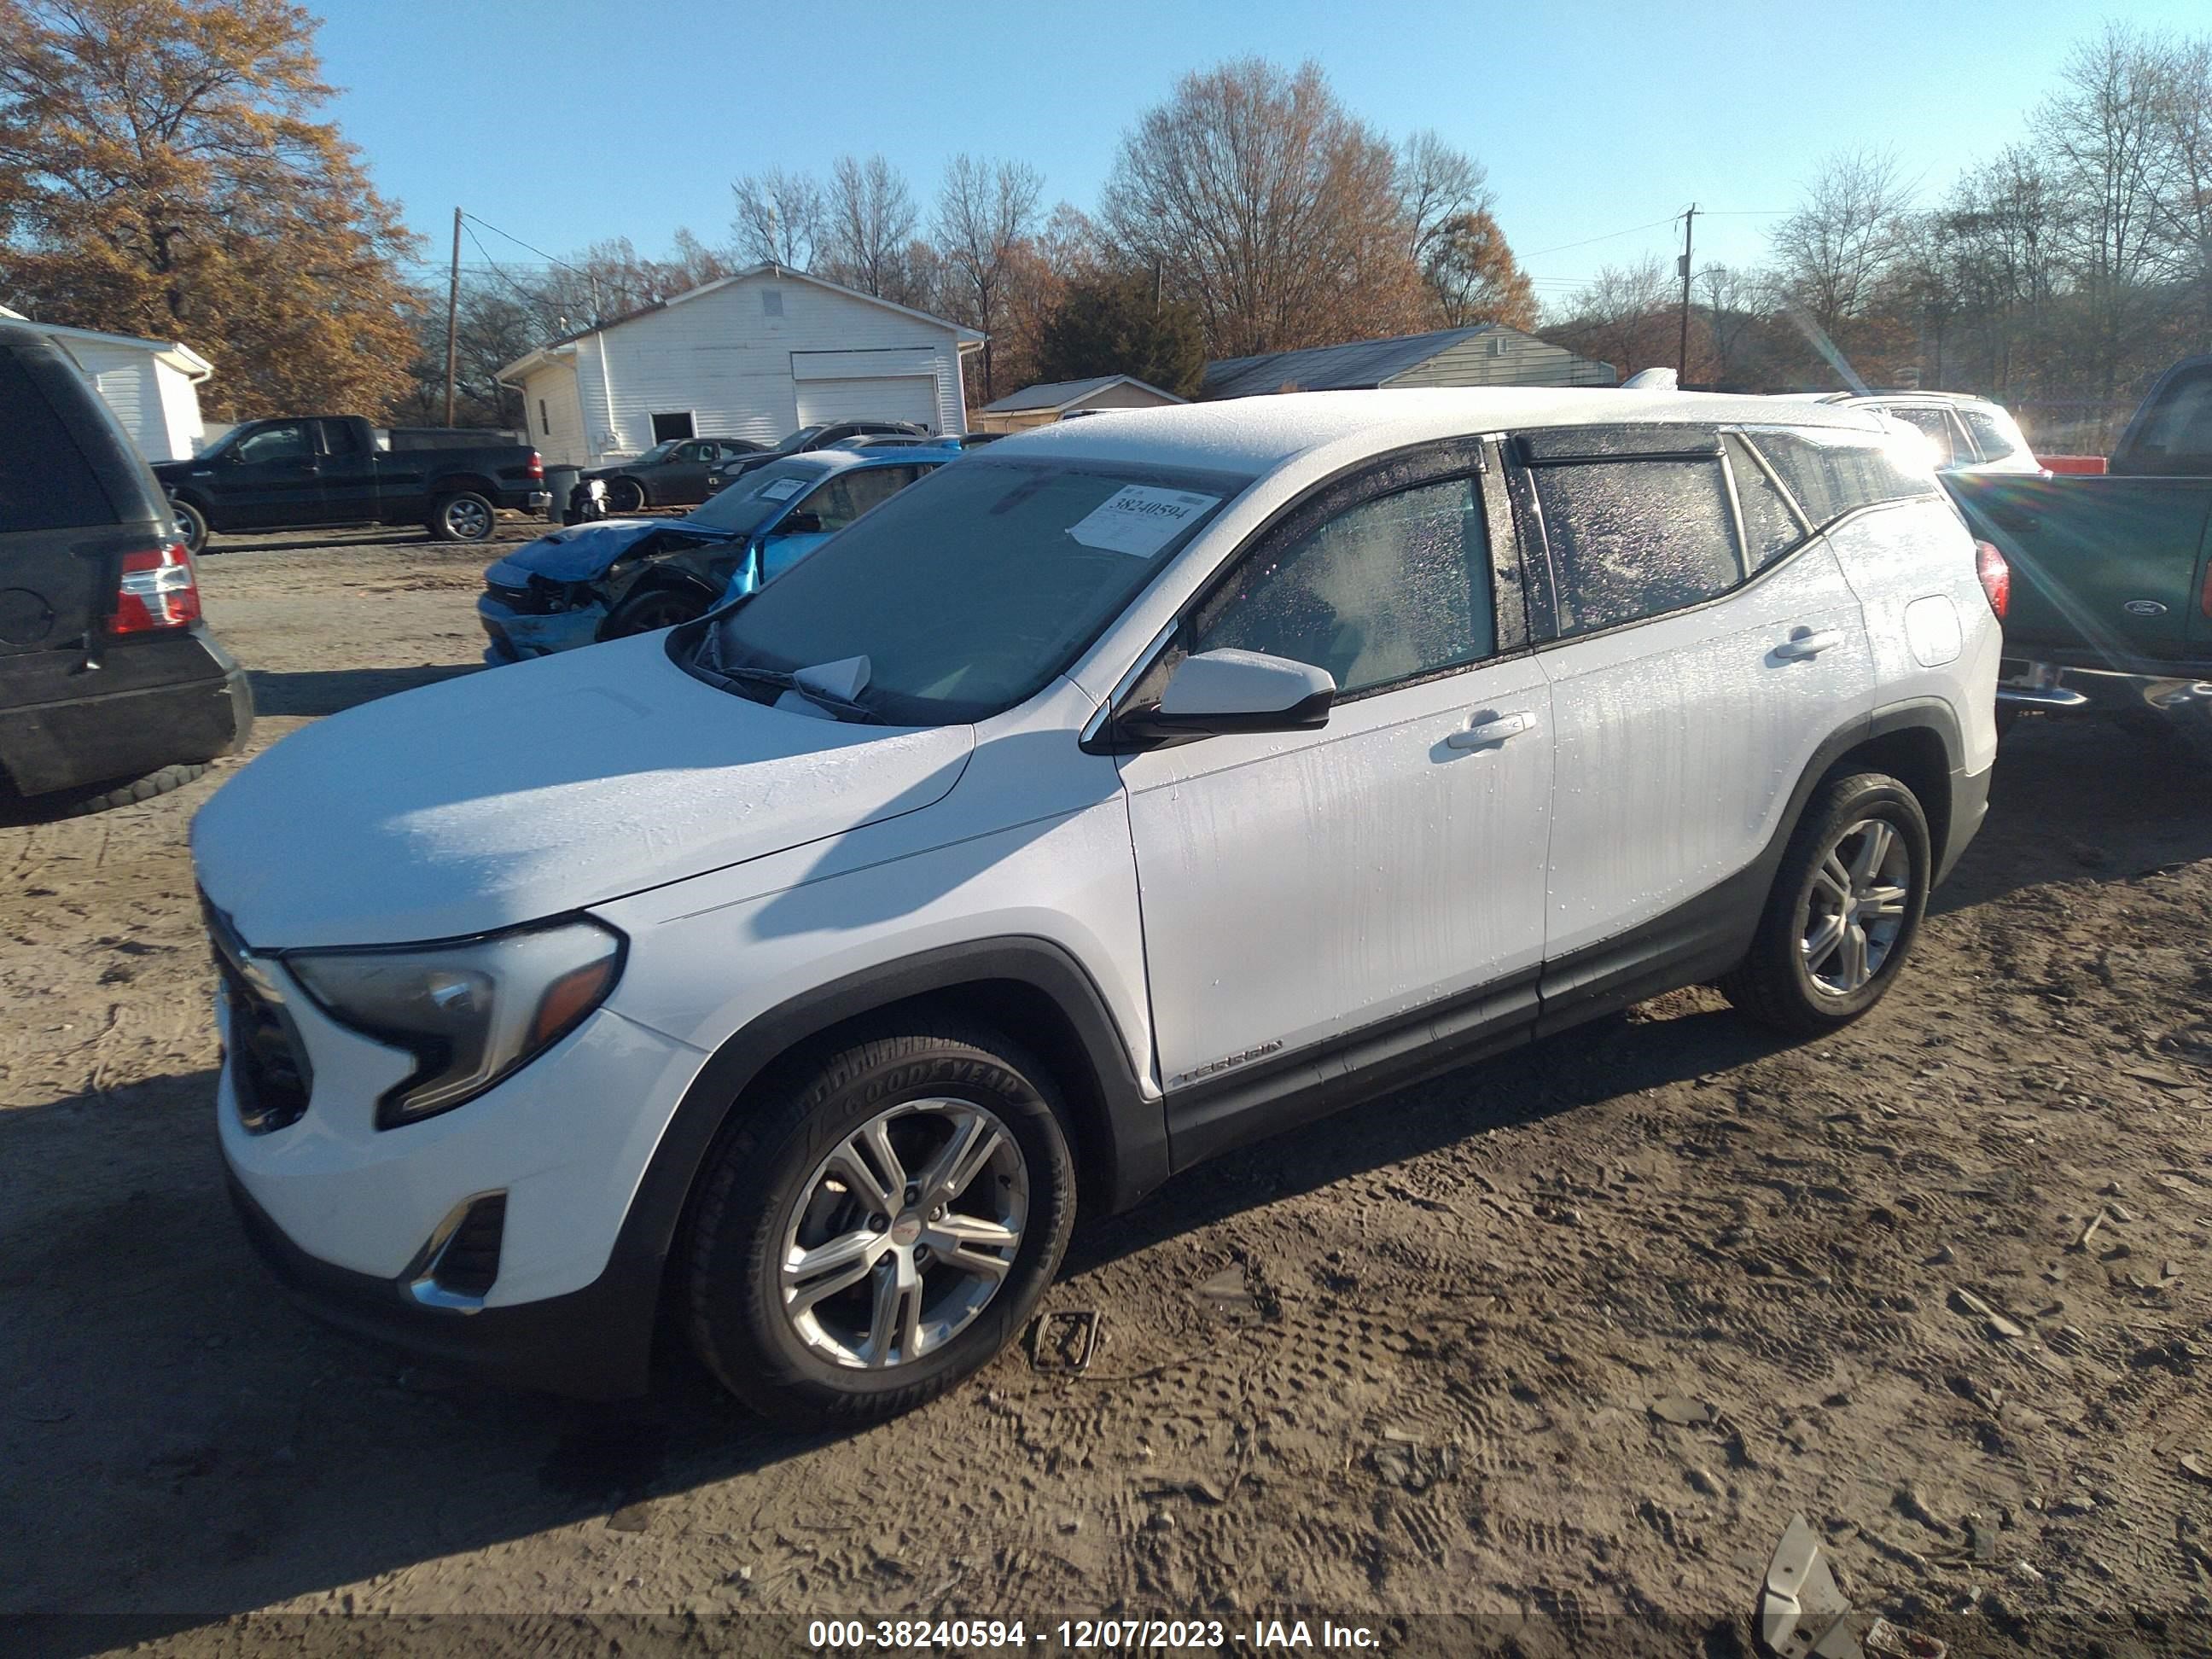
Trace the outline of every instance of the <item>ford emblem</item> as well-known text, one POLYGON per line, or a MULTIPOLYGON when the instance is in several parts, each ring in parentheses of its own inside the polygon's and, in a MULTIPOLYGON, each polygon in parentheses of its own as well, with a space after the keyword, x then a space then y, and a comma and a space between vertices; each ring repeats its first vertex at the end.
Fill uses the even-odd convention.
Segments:
POLYGON ((2148 617, 2159 616, 2166 613, 2168 608, 2165 604, 2155 600, 2138 599, 2126 601, 2122 607, 2125 612, 2133 616, 2148 617))

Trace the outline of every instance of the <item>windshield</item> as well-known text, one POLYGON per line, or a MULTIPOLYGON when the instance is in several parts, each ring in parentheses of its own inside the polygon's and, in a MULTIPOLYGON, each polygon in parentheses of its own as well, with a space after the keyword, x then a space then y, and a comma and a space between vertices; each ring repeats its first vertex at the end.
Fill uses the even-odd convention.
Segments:
POLYGON ((787 454, 799 451, 812 438, 827 428, 824 423, 816 423, 802 427, 785 436, 775 447, 774 453, 787 454))
POLYGON ((818 461, 795 459, 769 464, 751 471, 690 514, 685 522, 736 535, 750 534, 789 506, 793 500, 826 475, 827 470, 818 461))
POLYGON ((633 467, 656 464, 666 459, 676 448, 681 441, 671 440, 656 444, 628 464, 633 467))
POLYGON ((871 674, 857 701, 873 716, 896 725, 932 725, 972 722, 1027 699, 1067 666, 1142 586, 1250 480, 1243 477, 1068 460, 1047 462, 977 457, 944 467, 884 502, 755 595, 714 621, 700 641, 692 665, 711 676, 763 669, 780 672, 866 655, 871 674))

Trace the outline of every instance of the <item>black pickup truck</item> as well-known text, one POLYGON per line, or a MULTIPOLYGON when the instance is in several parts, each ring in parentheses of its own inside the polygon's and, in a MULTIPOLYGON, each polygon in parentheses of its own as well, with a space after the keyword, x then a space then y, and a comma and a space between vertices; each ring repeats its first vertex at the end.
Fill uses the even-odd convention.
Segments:
POLYGON ((2212 712, 2212 356, 2185 359, 2162 375, 2141 404, 2101 473, 2060 472, 2045 476, 1948 472, 1943 480, 1978 535, 1996 543, 2012 568, 2010 603, 2004 623, 2004 677, 1999 686, 2000 716, 2024 708, 2151 709, 2200 715, 2212 712))
POLYGON ((359 416, 317 416, 259 420, 241 424, 192 460, 162 464, 154 470, 172 500, 191 551, 203 551, 210 534, 354 524, 422 524, 437 539, 475 543, 490 535, 498 507, 540 512, 547 500, 539 453, 527 445, 508 442, 448 443, 461 434, 441 433, 437 443, 417 442, 418 434, 391 438, 359 416))

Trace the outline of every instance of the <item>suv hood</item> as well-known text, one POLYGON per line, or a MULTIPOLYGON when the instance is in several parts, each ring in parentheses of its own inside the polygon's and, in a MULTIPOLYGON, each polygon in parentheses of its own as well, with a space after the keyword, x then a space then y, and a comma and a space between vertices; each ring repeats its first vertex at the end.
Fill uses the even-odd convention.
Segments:
POLYGON ((605 573, 623 554, 658 532, 669 532, 703 543, 732 540, 726 533, 678 519, 611 519, 566 528, 531 543, 487 568, 486 580, 514 586, 525 586, 531 574, 564 582, 592 580, 605 573))
POLYGON ((647 635, 461 678, 365 704, 292 733, 244 769, 198 812, 191 837, 200 885, 248 943, 265 949, 402 943, 467 935, 534 921, 832 836, 929 805, 949 793, 974 750, 972 728, 889 729, 775 709, 696 681, 666 658, 665 635, 647 635))

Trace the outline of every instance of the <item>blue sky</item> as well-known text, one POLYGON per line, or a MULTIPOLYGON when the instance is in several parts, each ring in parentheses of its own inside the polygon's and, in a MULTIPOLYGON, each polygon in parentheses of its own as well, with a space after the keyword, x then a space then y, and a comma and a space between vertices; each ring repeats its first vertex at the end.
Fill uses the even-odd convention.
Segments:
MULTIPOLYGON (((925 204, 948 158, 959 151, 1025 159, 1046 175, 1047 200, 1093 205, 1125 127, 1187 71, 1242 53, 1320 61, 1346 105, 1395 137, 1428 126, 1487 163, 1505 234, 1545 296, 1559 297, 1607 263, 1678 251, 1681 207, 1699 203, 1698 260, 1757 261, 1763 234, 1826 152, 1868 143, 1892 147, 1929 196, 2018 134, 2073 44, 2109 15, 2188 31, 2212 28, 2204 0, 2141 0, 2104 14, 2066 0, 1623 4, 1532 0, 1512 5, 1235 0, 861 4, 732 0, 321 0, 321 46, 341 126, 441 264, 455 204, 556 256, 614 235, 658 255, 679 224, 716 241, 726 233, 732 177, 775 166, 825 167, 837 153, 881 151, 905 171, 925 204)), ((527 268, 537 256, 479 230, 489 257, 527 268)))

